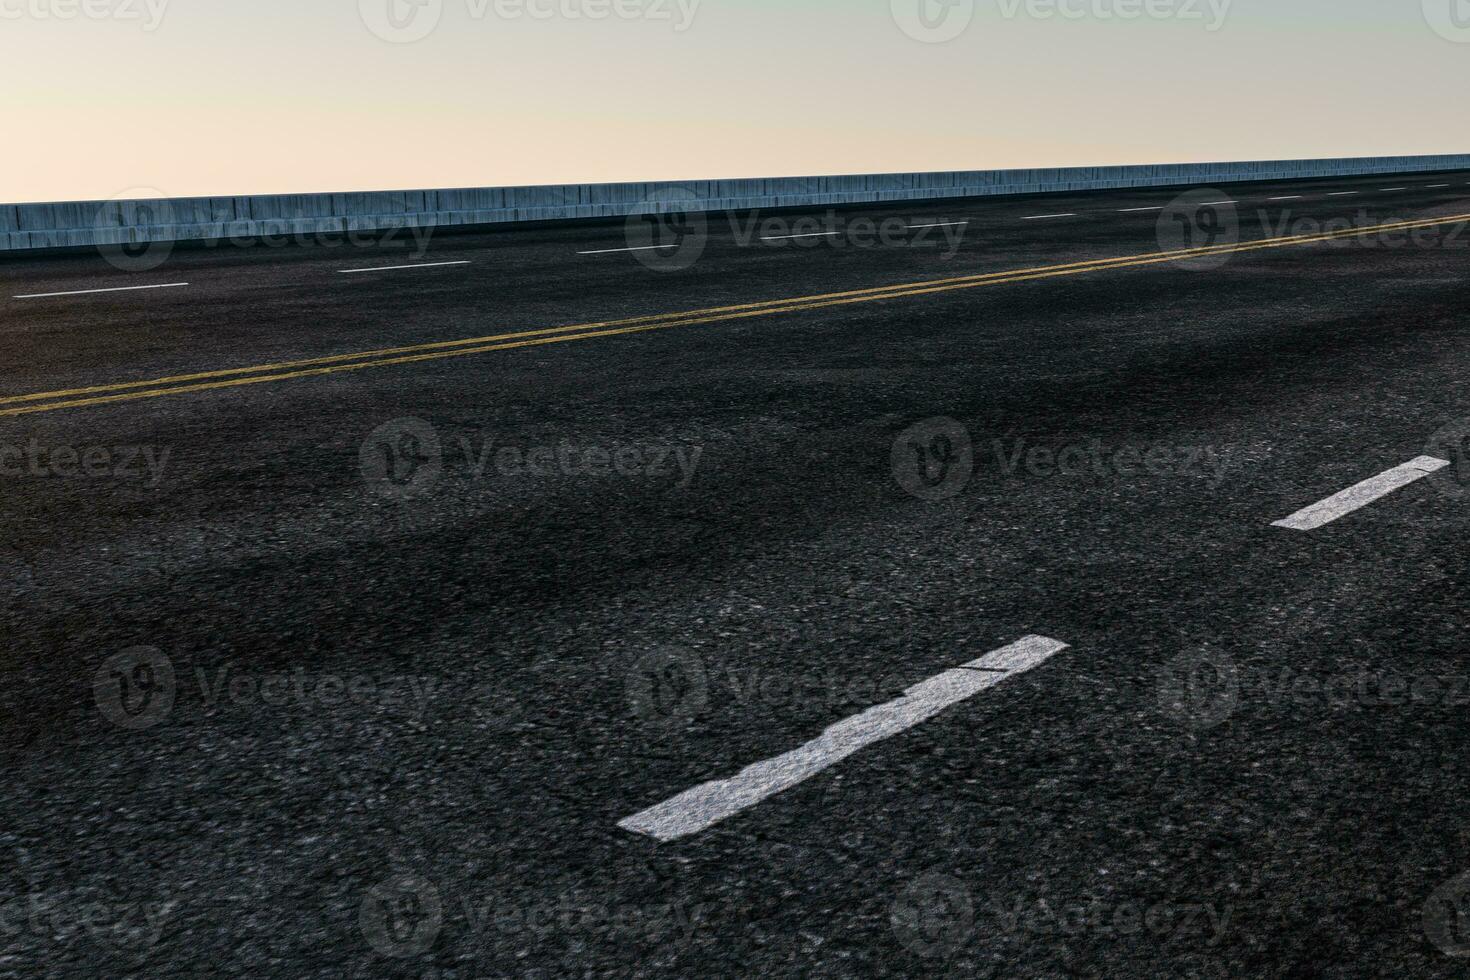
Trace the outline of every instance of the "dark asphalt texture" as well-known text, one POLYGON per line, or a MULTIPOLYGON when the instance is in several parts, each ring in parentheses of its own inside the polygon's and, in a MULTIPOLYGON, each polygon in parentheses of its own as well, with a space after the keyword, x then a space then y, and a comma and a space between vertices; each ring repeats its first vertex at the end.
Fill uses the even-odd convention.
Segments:
MULTIPOLYGON (((1463 461, 1311 534, 1270 527, 1273 520, 1453 441, 1470 412, 1470 230, 1448 226, 1419 240, 1355 239, 1230 254, 1223 262, 1133 267, 0 419, 1 624, 0 976, 562 977, 566 976, 1461 977, 1470 971, 1470 848, 1470 665, 1466 658, 1470 469, 1463 461), (697 836, 664 845, 618 829, 620 818, 815 738, 828 725, 1031 633, 1071 644, 1048 662, 697 836), (935 418, 974 444, 973 476, 940 501, 906 492, 894 441, 935 418), (376 477, 405 430, 438 466, 404 488, 376 477), (1389 678, 1407 678, 1411 696, 1380 697, 1389 678), (1218 669, 1175 696, 1199 663, 1218 669)), ((496 334, 1179 248, 1157 212, 1184 188, 842 210, 837 220, 970 221, 961 245, 807 239, 740 246, 716 216, 701 258, 686 269, 649 268, 632 254, 576 255, 626 244, 621 224, 437 234, 426 255, 388 243, 177 248, 160 268, 129 272, 92 253, 0 262, 2 397, 496 334), (19 294, 177 281, 188 288, 25 300, 19 294), (343 276, 338 269, 461 259, 470 265, 343 276)), ((1331 219, 1410 220, 1470 213, 1470 173, 1223 187, 1188 200, 1232 199, 1245 241, 1331 219)))

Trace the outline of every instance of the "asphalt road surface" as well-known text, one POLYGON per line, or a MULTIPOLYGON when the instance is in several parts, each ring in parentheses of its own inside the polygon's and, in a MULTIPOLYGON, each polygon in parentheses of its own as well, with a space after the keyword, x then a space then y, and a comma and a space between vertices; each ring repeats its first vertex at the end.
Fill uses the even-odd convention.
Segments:
POLYGON ((342 241, 315 239, 11 259, 0 264, 0 619, 5 636, 0 695, 0 976, 506 976, 1459 977, 1470 963, 1470 664, 1466 664, 1470 482, 1470 173, 1065 195, 342 241))

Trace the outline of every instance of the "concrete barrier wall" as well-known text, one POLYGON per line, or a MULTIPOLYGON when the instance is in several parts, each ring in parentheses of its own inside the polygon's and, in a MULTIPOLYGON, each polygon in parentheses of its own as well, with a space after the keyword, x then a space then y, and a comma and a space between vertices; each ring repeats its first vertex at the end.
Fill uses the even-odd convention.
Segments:
POLYGON ((47 248, 386 230, 405 227, 440 227, 623 217, 641 213, 810 207, 1089 190, 1470 169, 1470 154, 1454 155, 1006 170, 487 188, 0 205, 0 252, 47 248))

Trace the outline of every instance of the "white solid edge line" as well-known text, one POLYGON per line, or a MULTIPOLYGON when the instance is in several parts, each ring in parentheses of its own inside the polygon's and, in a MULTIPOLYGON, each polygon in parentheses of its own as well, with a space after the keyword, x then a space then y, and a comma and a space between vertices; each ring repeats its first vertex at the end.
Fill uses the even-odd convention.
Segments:
POLYGON ((1028 216, 1022 218, 1021 220, 1038 220, 1056 218, 1060 218, 1077 216, 1077 213, 1063 213, 1059 214, 1055 214, 1028 216))
POLYGON ((15 299, 43 298, 117 292, 184 287, 190 285, 186 282, 149 285, 92 289, 34 294, 24 294, 12 296, 15 299))
POLYGON ((606 254, 650 250, 654 250, 666 248, 675 248, 680 247, 677 245, 654 245, 648 246, 582 251, 577 252, 578 255, 589 255, 606 254))
POLYGON ((826 237, 841 234, 841 231, 828 231, 819 233, 809 233, 785 235, 771 236, 764 236, 759 239, 762 241, 782 240, 789 239, 819 237, 826 237))
POLYGON ((469 260, 429 263, 419 263, 408 265, 404 265, 341 270, 337 270, 339 274, 347 274, 429 268, 470 264, 469 260))
POLYGON ((730 779, 707 782, 617 823, 620 828, 666 842, 699 833, 719 822, 799 784, 866 747, 917 726, 946 709, 1004 681, 1035 668, 1069 646, 1063 642, 1039 636, 1031 636, 913 686, 900 698, 875 707, 828 727, 820 737, 788 753, 749 766, 730 779))
POLYGON ((1283 520, 1274 522, 1272 526, 1301 531, 1316 530, 1370 504, 1395 491, 1420 480, 1450 465, 1448 461, 1429 456, 1421 456, 1396 468, 1389 470, 1302 510, 1283 520))

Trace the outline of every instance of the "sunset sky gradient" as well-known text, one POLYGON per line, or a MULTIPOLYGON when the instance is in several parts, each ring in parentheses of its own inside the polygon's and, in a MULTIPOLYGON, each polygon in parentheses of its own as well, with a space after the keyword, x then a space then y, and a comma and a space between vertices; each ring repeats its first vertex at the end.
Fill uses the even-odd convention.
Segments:
POLYGON ((1084 17, 1038 14, 1010 0, 977 0, 971 22, 954 40, 933 44, 905 34, 888 0, 701 0, 684 30, 677 0, 620 0, 666 10, 670 19, 504 16, 471 0, 440 0, 437 27, 421 40, 397 44, 372 32, 358 0, 166 0, 152 31, 144 0, 84 0, 108 16, 60 19, 70 0, 0 0, 0 62, 7 147, 0 159, 0 202, 27 201, 494 185, 1470 151, 1461 100, 1470 87, 1470 45, 1431 27, 1433 6, 1467 1, 1234 0, 1215 31, 1206 0, 1173 0, 1204 18, 1104 19, 1095 14, 1130 0, 1073 0, 1084 17))

